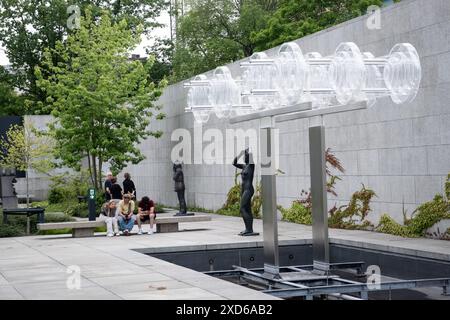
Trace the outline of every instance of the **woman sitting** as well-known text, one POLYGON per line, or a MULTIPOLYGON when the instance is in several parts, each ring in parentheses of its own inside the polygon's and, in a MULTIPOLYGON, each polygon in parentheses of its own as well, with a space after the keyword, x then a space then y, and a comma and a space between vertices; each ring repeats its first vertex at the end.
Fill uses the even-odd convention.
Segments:
POLYGON ((121 231, 123 231, 124 235, 128 236, 133 228, 136 219, 134 215, 135 203, 131 200, 131 196, 128 194, 123 194, 123 200, 120 201, 118 205, 118 223, 121 231))
POLYGON ((107 230, 107 235, 108 237, 112 237, 115 235, 119 235, 118 221, 117 218, 116 214, 117 210, 115 201, 114 200, 110 200, 102 206, 101 212, 99 218, 100 221, 104 221, 106 222, 107 230))
POLYGON ((153 234, 153 228, 155 216, 155 209, 154 202, 151 200, 146 196, 144 196, 139 203, 138 210, 137 220, 139 229, 138 234, 142 234, 142 226, 141 228, 142 222, 149 220, 150 220, 150 229, 148 233, 149 235, 153 234))

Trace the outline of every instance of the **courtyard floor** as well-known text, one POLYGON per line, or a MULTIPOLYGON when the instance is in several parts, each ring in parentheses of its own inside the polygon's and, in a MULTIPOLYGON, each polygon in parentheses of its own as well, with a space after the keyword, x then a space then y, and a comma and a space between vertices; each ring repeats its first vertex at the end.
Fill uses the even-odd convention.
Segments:
MULTIPOLYGON (((198 247, 221 249, 245 244, 262 246, 262 220, 255 220, 254 228, 261 236, 247 238, 236 235, 241 231, 243 224, 241 218, 214 215, 211 222, 180 223, 180 230, 189 230, 184 232, 109 238, 99 234, 95 237, 75 239, 69 235, 51 236, 36 236, 0 239, 0 299, 153 299, 209 299, 249 299, 254 300, 277 299, 271 296, 222 280, 134 251, 133 249, 164 248, 171 247, 171 250, 188 249, 193 246, 198 247), (66 269, 71 266, 78 266, 81 271, 81 287, 77 290, 69 290, 66 283, 69 276, 66 269)), ((373 232, 338 230, 330 229, 330 242, 335 243, 388 251, 416 256, 450 261, 450 242, 430 239, 407 239, 373 232)), ((311 242, 311 227, 284 222, 279 222, 279 236, 280 244, 302 244, 311 242)), ((146 224, 144 231, 149 228, 146 224)))

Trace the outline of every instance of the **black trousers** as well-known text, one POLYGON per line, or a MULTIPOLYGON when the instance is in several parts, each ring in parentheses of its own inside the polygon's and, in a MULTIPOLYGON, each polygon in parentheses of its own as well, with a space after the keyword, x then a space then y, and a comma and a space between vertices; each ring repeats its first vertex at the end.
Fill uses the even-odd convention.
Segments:
POLYGON ((180 209, 180 213, 185 214, 187 213, 187 208, 185 198, 185 190, 180 190, 182 191, 177 191, 177 194, 179 202, 180 209))

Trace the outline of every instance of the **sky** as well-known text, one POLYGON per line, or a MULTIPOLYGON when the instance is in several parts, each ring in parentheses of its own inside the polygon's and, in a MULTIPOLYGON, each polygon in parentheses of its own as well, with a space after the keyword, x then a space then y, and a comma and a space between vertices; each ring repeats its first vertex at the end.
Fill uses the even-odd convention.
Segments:
MULTIPOLYGON (((158 17, 157 21, 165 25, 164 27, 153 30, 150 36, 153 37, 170 38, 170 17, 168 12, 163 12, 160 17, 158 17)), ((142 56, 146 56, 145 49, 146 46, 151 45, 153 41, 150 39, 144 38, 140 45, 133 53, 135 54, 139 54, 142 56)), ((0 65, 5 65, 9 64, 8 59, 4 51, 4 48, 0 46, 0 65)))

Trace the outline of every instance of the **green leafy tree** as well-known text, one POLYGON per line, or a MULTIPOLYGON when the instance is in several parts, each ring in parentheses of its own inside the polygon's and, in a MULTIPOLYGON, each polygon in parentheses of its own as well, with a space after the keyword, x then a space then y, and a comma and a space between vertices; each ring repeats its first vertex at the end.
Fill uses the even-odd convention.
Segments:
POLYGON ((129 162, 135 164, 145 159, 136 144, 151 135, 159 138, 162 132, 147 130, 151 118, 161 119, 165 117, 153 103, 161 96, 164 81, 157 86, 148 80, 148 72, 153 60, 144 64, 139 61, 129 61, 128 54, 140 41, 140 32, 131 31, 124 19, 116 23, 112 22, 109 14, 105 12, 100 19, 94 19, 88 8, 81 20, 81 27, 68 37, 64 43, 57 42, 55 48, 47 50, 44 55, 44 69, 36 68, 37 85, 48 95, 47 104, 56 120, 50 127, 50 131, 57 143, 55 150, 56 156, 63 164, 79 171, 83 159, 87 158, 92 185, 100 190, 103 165, 108 161, 115 171, 121 170, 129 162), (61 62, 55 64, 52 57, 57 56, 61 62), (49 70, 50 74, 44 75, 45 70, 49 70))
POLYGON ((14 78, 4 67, 0 66, 0 115, 4 116, 5 115, 19 116, 24 115, 24 101, 23 96, 19 95, 14 89, 14 78))
POLYGON ((330 27, 366 13, 367 9, 370 5, 376 5, 381 6, 384 2, 380 0, 286 0, 281 2, 273 16, 269 20, 266 27, 259 31, 253 32, 250 38, 257 50, 265 50, 276 46, 288 41, 294 40, 319 31, 330 27))
POLYGON ((173 76, 172 81, 178 81, 231 62, 252 54, 255 47, 250 37, 253 32, 258 31, 264 28, 277 1, 268 1, 246 0, 237 1, 233 0, 196 0, 191 5, 191 9, 185 16, 181 17, 177 31, 177 39, 173 61, 173 76))
POLYGON ((156 83, 169 78, 172 72, 173 68, 172 62, 174 51, 174 43, 169 39, 164 39, 158 38, 155 42, 151 47, 152 48, 147 49, 147 54, 154 57, 154 63, 149 71, 149 76, 151 80, 156 83))
POLYGON ((103 10, 111 11, 111 18, 115 21, 126 20, 131 29, 137 30, 138 26, 143 26, 145 32, 149 32, 155 27, 160 25, 153 19, 159 16, 161 12, 166 6, 166 0, 148 0, 130 1, 118 0, 112 1, 100 0, 88 1, 82 0, 74 2, 65 0, 0 0, 0 44, 5 47, 5 51, 13 68, 16 80, 14 87, 22 92, 23 100, 27 99, 27 114, 39 114, 47 111, 40 109, 41 104, 35 103, 45 101, 47 95, 36 84, 36 77, 33 71, 37 65, 43 68, 42 61, 45 48, 55 48, 57 42, 63 40, 71 31, 67 26, 68 20, 72 13, 67 13, 68 6, 77 4, 82 13, 87 6, 91 6, 93 15, 98 18, 103 10))
POLYGON ((0 167, 19 170, 20 171, 26 171, 26 193, 27 209, 29 206, 29 170, 32 169, 41 173, 48 173, 52 168, 52 149, 54 145, 52 140, 36 131, 31 123, 26 122, 24 126, 14 125, 10 127, 5 136, 0 139, 0 167))

